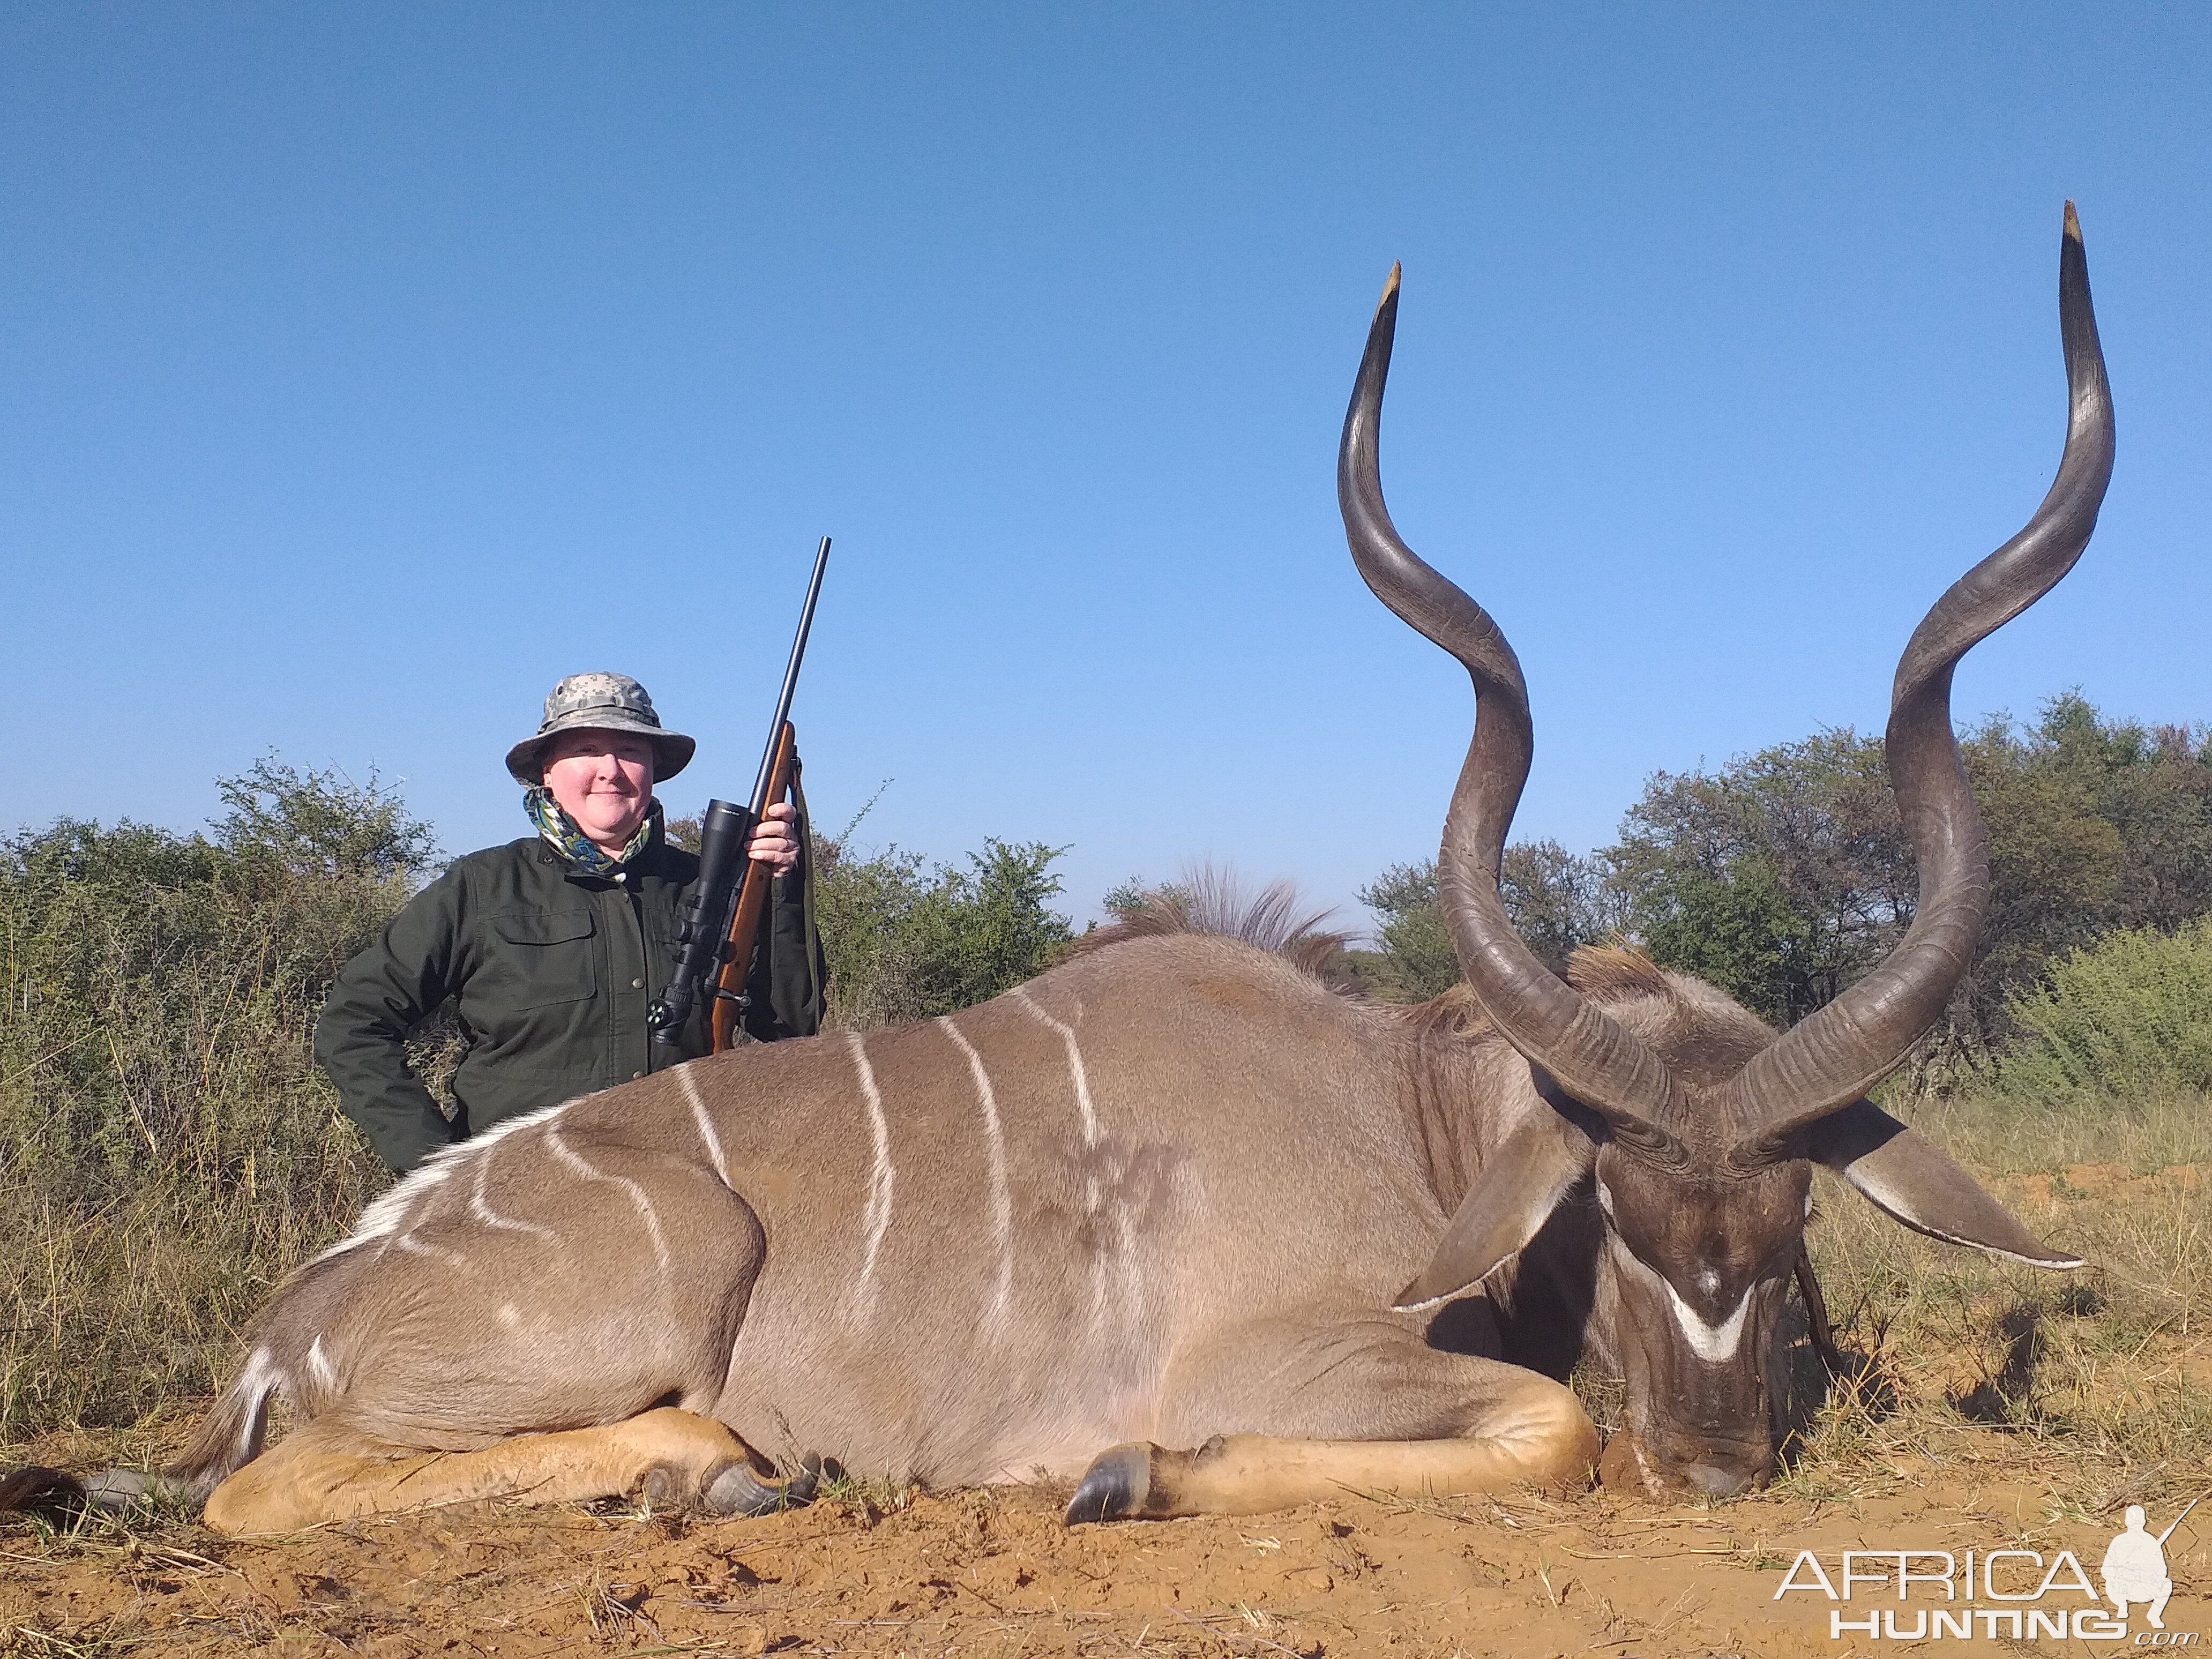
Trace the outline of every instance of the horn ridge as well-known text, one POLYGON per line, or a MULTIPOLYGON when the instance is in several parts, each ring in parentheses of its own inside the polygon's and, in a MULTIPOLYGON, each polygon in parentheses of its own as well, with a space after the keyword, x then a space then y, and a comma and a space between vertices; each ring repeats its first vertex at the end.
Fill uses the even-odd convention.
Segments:
POLYGON ((1398 312, 1400 270, 1394 264, 1372 324, 1342 431, 1337 489, 1350 551, 1363 579, 1389 610, 1462 663, 1473 682, 1477 706, 1474 731, 1449 809, 1439 856, 1439 893, 1462 973, 1485 1013, 1521 1054, 1543 1068, 1569 1094, 1601 1115, 1622 1140, 1664 1162, 1680 1160, 1682 1147, 1672 1131, 1677 1083, 1656 1053, 1542 965, 1521 939, 1505 913, 1497 883, 1502 848, 1527 777, 1533 752, 1533 730, 1522 671, 1502 631, 1482 607, 1414 553, 1398 535, 1383 500, 1379 468, 1379 424, 1398 312))
POLYGON ((1961 577, 1936 602, 1912 635, 1899 662, 1885 747, 1893 788, 1919 866, 1919 902, 1906 935, 1880 965, 1753 1059, 1723 1091, 1731 1121, 1747 1125, 1730 1161, 1753 1162, 1776 1156, 1790 1133, 1853 1101, 1891 1072, 1938 1019, 1970 963, 1990 900, 1987 841, 1952 728, 1950 697, 1954 667, 1970 648, 2037 601, 2073 568, 2092 535, 2114 462, 2115 433, 2110 390, 2094 312, 2078 218, 2070 200, 2065 209, 2060 257, 2060 325, 2069 387, 2069 430, 2057 475, 2043 501, 2021 532, 1961 577))

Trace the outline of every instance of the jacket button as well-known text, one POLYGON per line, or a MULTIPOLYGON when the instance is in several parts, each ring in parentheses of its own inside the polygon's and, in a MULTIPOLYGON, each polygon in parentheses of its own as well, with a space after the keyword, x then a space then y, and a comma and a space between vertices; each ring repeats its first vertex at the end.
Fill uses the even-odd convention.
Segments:
POLYGON ((645 982, 642 978, 633 978, 631 984, 633 988, 644 988, 645 982))
POLYGON ((637 1080, 641 1079, 646 1074, 641 1071, 633 1072, 631 1080, 637 1080))

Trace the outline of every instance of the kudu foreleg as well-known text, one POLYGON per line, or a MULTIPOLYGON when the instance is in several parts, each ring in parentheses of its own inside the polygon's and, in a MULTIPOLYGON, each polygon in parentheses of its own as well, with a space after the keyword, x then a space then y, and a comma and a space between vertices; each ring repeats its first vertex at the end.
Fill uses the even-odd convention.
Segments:
POLYGON ((1255 1435, 1218 1436, 1194 1451, 1171 1451, 1143 1443, 1114 1448, 1094 1462, 1066 1511, 1068 1523, 1121 1518, 1158 1518, 1205 1514, 1255 1514, 1348 1494, 1466 1496, 1523 1486, 1577 1486, 1584 1483, 1598 1449, 1595 1433, 1571 1395, 1563 1407, 1539 1407, 1519 1424, 1484 1439, 1456 1438, 1416 1442, 1296 1440, 1255 1435))
POLYGON ((395 1448, 327 1419, 308 1424, 223 1482, 207 1501, 204 1523, 225 1534, 285 1533, 324 1522, 477 1499, 507 1498, 531 1503, 576 1501, 643 1492, 650 1500, 719 1514, 758 1514, 811 1498, 815 1480, 811 1468, 786 1484, 765 1480, 753 1471, 758 1460, 726 1426, 692 1413, 665 1407, 612 1425, 573 1431, 520 1435, 473 1452, 426 1452, 395 1448))
POLYGON ((1352 1492, 1466 1496, 1522 1486, 1578 1486, 1586 1483, 1600 1448, 1596 1431, 1573 1393, 1547 1377, 1496 1360, 1431 1351, 1415 1334, 1364 1322, 1351 1331, 1328 1328, 1247 1347, 1239 1364, 1210 1373, 1261 1379, 1243 1398, 1191 1402, 1167 1413, 1170 1422, 1202 1413, 1214 1420, 1279 1427, 1291 1432, 1218 1434, 1192 1451, 1136 1442, 1112 1448, 1092 1462, 1066 1512, 1068 1523, 1125 1518, 1258 1513, 1352 1492))

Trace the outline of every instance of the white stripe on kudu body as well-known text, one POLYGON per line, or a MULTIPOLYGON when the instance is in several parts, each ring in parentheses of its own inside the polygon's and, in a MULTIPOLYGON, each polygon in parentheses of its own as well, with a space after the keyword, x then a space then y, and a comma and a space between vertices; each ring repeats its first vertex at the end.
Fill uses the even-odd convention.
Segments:
POLYGON ((872 1144, 873 1163, 864 1220, 865 1234, 864 1255, 859 1288, 858 1306, 863 1319, 872 1313, 875 1291, 874 1275, 880 1249, 891 1220, 896 1172, 890 1159, 889 1133, 881 1095, 860 1034, 848 1031, 846 1037, 866 1106, 872 1144))
POLYGON ((628 1177, 604 1173, 568 1146, 556 1127, 547 1127, 545 1142, 558 1160, 586 1180, 608 1182, 620 1187, 639 1211, 651 1241, 659 1268, 665 1274, 671 1261, 666 1241, 656 1213, 642 1185, 628 1177))
POLYGON ((428 1243, 416 1237, 410 1229, 389 1241, 392 1246, 407 1253, 437 1261, 458 1271, 467 1272, 473 1271, 473 1265, 461 1254, 442 1246, 428 1243))
POLYGON ((537 1224, 501 1215, 490 1208, 486 1194, 486 1181, 491 1160, 491 1150, 488 1148, 476 1158, 476 1171, 469 1210, 472 1218, 487 1227, 497 1231, 517 1231, 553 1240, 556 1236, 551 1230, 537 1224))
POLYGON ((1010 994, 1013 1000, 1061 1038, 1067 1057, 1078 1110, 1086 1147, 1095 1147, 1099 1142, 1098 1124, 1088 1085, 1086 1071, 1073 1029, 1045 1011, 1030 996, 1025 987, 1016 987, 1010 994))
POLYGON ((691 1111, 695 1123, 711 1158, 714 1169, 726 1188, 731 1185, 723 1148, 706 1109, 703 1099, 690 1064, 675 1067, 675 1073, 691 1111))
POLYGON ((1011 1297, 1012 1267, 1010 1201, 1002 1127, 994 1091, 980 1054, 948 1016, 935 1021, 965 1056, 977 1093, 985 1128, 993 1237, 998 1257, 997 1281, 989 1316, 994 1326, 1003 1329, 1011 1297))
POLYGON ((380 1250, 392 1247, 393 1236, 418 1199, 446 1182, 463 1161, 476 1161, 477 1188, 471 1198, 471 1213, 484 1224, 555 1237, 549 1230, 494 1215, 483 1202, 484 1170, 497 1144, 516 1133, 544 1124, 575 1103, 572 1100, 505 1119, 463 1142, 441 1149, 364 1209, 352 1232, 318 1255, 313 1261, 327 1260, 374 1240, 384 1240, 380 1250))
MULTIPOLYGON (((1030 997, 1025 987, 1016 987, 1010 994, 1012 999, 1060 1037, 1064 1047, 1086 1151, 1097 1150, 1101 1141, 1099 1124, 1088 1084, 1086 1070, 1073 1028, 1047 1012, 1030 997)), ((1133 1227, 1126 1202, 1116 1200, 1114 1208, 1121 1272, 1126 1293, 1133 1304, 1142 1295, 1142 1285, 1136 1258, 1133 1227)), ((1095 1218, 1101 1210, 1101 1191, 1096 1161, 1090 1159, 1085 1179, 1086 1212, 1095 1218)), ((1104 1314, 1103 1261, 1094 1258, 1092 1267, 1094 1325, 1104 1314)))

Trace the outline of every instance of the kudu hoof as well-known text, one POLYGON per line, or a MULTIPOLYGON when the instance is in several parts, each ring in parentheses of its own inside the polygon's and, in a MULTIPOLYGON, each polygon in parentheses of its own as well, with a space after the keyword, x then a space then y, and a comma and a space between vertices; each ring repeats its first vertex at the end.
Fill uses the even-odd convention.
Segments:
POLYGON ((1143 1514, 1151 1492, 1153 1447, 1141 1443, 1130 1443, 1111 1448, 1097 1457, 1085 1473, 1066 1509, 1063 1522, 1068 1526, 1128 1518, 1143 1514))
POLYGON ((85 1496, 91 1506, 106 1514, 118 1514, 132 1509, 148 1507, 164 1496, 170 1484, 159 1477, 137 1471, 115 1468, 87 1476, 82 1486, 85 1496))
POLYGON ((821 1468, 820 1457, 809 1454, 798 1474, 781 1482, 763 1482, 744 1462, 733 1463, 702 1482, 702 1498, 708 1510, 719 1516, 749 1518, 804 1506, 816 1495, 821 1468))

